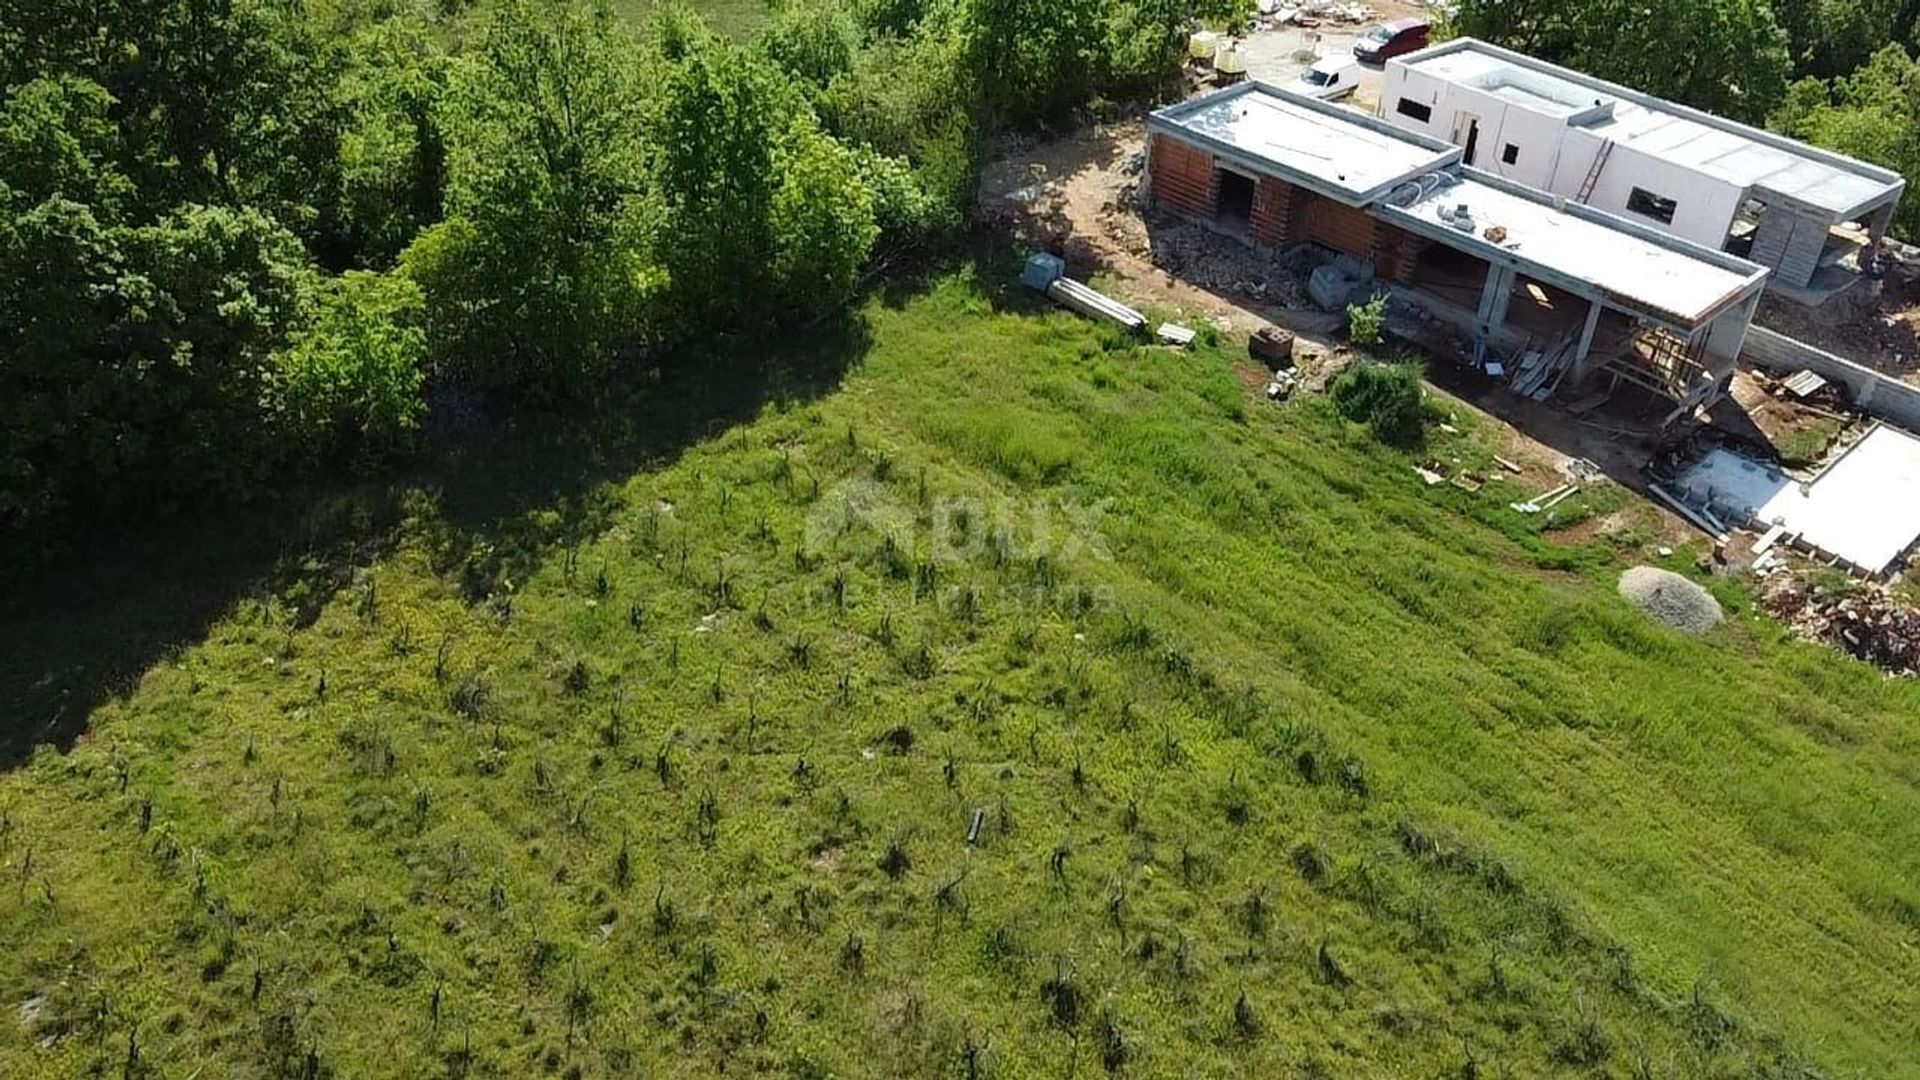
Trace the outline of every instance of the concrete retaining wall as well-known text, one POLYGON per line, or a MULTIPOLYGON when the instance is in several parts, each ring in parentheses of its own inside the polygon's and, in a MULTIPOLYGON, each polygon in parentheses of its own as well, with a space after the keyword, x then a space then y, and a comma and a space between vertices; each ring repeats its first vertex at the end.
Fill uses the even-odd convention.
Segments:
POLYGON ((1834 382, 1845 385, 1854 404, 1872 415, 1892 422, 1913 431, 1920 432, 1920 386, 1911 385, 1795 339, 1757 325, 1750 327, 1744 343, 1743 358, 1756 366, 1782 374, 1808 369, 1834 382))

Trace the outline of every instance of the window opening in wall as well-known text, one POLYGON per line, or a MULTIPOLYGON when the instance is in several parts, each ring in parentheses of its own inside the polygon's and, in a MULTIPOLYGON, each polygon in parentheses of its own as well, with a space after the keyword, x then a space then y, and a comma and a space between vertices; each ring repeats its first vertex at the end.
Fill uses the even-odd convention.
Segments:
POLYGON ((1510 165, 1516 164, 1519 151, 1518 145, 1508 143, 1504 146, 1501 157, 1503 164, 1510 165))
POLYGON ((1396 111, 1400 114, 1416 120, 1421 123, 1428 123, 1431 119, 1432 110, 1430 106, 1407 98, 1401 97, 1396 104, 1396 111))
POLYGON ((1627 202, 1627 209, 1638 214, 1666 224, 1672 224, 1677 206, 1675 200, 1657 195, 1639 187, 1633 187, 1630 192, 1627 202))

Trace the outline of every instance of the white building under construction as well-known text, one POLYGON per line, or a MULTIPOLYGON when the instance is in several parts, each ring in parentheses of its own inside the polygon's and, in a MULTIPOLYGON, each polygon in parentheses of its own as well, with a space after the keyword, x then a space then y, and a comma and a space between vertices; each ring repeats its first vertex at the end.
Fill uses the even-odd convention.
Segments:
POLYGON ((1538 397, 1604 374, 1672 399, 1674 417, 1710 402, 1725 390, 1768 275, 1765 268, 1735 255, 1465 164, 1463 147, 1341 107, 1250 81, 1157 112, 1150 117, 1146 188, 1153 202, 1261 248, 1280 249, 1307 243, 1360 261, 1403 296, 1504 354, 1539 367, 1539 377, 1515 384, 1538 397))
POLYGON ((1681 237, 1707 247, 1742 255, 1770 270, 1769 288, 1789 299, 1817 305, 1850 288, 1859 280, 1863 255, 1882 238, 1905 185, 1895 172, 1645 94, 1473 39, 1458 39, 1388 62, 1381 97, 1381 115, 1397 127, 1461 146, 1463 164, 1681 237))

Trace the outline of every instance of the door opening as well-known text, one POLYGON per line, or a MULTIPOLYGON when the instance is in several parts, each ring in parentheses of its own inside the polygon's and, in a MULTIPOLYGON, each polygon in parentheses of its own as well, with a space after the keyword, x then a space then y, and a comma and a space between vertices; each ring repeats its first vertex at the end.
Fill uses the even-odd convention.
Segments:
POLYGON ((1463 164, 1470 166, 1474 165, 1476 156, 1477 147, 1478 127, 1477 118, 1468 117, 1463 154, 1463 164))
POLYGON ((1216 205, 1216 218, 1223 221, 1244 224, 1250 221, 1254 198, 1255 184, 1253 178, 1225 169, 1218 169, 1218 193, 1216 205))

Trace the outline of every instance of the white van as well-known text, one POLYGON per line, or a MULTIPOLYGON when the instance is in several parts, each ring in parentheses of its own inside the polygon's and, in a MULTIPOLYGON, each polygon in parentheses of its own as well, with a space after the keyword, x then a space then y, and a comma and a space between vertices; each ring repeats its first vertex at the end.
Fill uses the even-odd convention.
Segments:
POLYGON ((1322 58, 1316 61, 1302 73, 1291 89, 1308 96, 1326 100, 1338 99, 1352 93, 1357 87, 1361 68, 1358 61, 1350 56, 1322 58))

